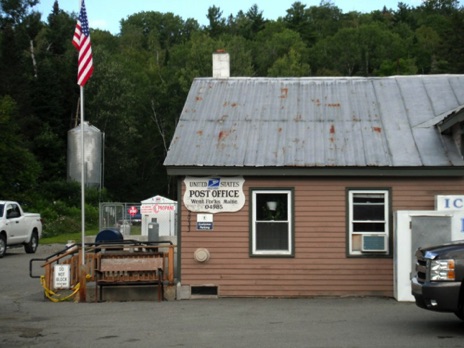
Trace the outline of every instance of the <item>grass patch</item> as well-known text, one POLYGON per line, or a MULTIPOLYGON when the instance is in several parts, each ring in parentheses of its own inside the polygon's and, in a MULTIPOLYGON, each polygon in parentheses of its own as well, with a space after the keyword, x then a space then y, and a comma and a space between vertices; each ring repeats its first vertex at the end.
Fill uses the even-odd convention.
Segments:
MULTIPOLYGON (((60 234, 55 236, 45 237, 41 238, 40 243, 43 244, 65 244, 71 240, 76 243, 80 243, 82 238, 82 232, 77 232, 73 233, 68 233, 60 234)), ((141 225, 132 225, 130 233, 132 235, 141 235, 141 225)), ((85 236, 96 236, 99 231, 97 230, 85 230, 85 236)))
MULTIPOLYGON (((81 242, 82 234, 82 232, 76 232, 74 233, 67 233, 61 234, 54 236, 48 237, 44 237, 40 239, 40 243, 43 244, 66 244, 69 240, 73 240, 74 242, 79 243, 81 242)), ((85 236, 95 236, 99 233, 98 232, 97 230, 88 230, 90 231, 85 231, 85 236)))

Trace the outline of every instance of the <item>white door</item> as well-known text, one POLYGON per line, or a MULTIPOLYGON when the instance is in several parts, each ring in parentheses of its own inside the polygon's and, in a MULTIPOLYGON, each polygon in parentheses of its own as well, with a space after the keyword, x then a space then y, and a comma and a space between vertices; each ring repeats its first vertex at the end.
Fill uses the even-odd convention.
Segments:
POLYGON ((26 234, 27 234, 27 226, 25 225, 26 221, 25 221, 17 204, 10 204, 12 203, 6 205, 6 219, 8 235, 8 244, 12 244, 19 243, 23 242, 26 234))

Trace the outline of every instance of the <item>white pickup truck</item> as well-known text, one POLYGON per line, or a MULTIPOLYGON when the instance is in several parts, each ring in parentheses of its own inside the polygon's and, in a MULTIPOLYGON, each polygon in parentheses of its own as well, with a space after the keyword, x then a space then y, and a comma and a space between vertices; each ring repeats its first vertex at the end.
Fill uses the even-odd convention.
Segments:
POLYGON ((0 200, 0 259, 5 255, 7 247, 24 246, 26 253, 35 253, 42 233, 42 223, 40 214, 32 213, 25 213, 17 202, 0 200))

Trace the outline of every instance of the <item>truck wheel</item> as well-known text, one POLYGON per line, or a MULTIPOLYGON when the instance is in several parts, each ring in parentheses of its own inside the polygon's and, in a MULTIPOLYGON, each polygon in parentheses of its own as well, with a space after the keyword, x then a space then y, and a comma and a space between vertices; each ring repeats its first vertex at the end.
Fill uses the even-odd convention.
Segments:
POLYGON ((5 255, 7 246, 6 245, 6 238, 3 234, 1 235, 0 236, 0 258, 1 258, 5 255))
POLYGON ((25 252, 28 253, 35 253, 37 249, 38 245, 38 237, 37 232, 33 232, 30 240, 24 247, 25 247, 25 252))

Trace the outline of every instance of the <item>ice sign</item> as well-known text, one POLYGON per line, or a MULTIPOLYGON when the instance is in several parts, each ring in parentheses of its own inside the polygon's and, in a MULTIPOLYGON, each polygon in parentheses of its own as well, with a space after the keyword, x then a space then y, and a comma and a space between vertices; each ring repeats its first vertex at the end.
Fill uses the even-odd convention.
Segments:
POLYGON ((462 195, 437 195, 435 198, 435 209, 438 210, 464 210, 464 196, 462 195))

